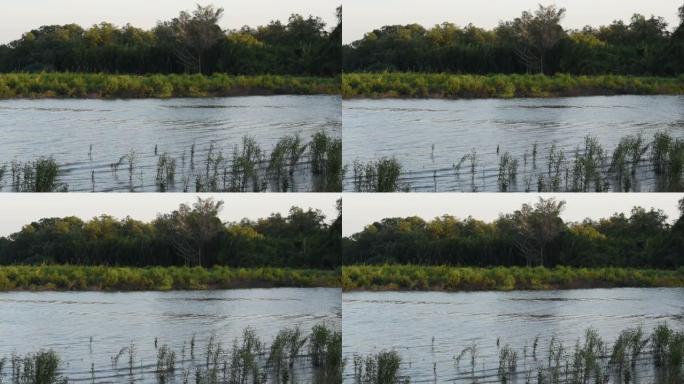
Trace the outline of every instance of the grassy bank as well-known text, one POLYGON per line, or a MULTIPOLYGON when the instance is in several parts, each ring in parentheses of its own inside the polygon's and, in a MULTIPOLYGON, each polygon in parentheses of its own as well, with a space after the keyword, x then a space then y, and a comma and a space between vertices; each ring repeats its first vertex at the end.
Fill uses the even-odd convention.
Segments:
POLYGON ((639 95, 651 95, 658 94, 679 95, 684 94, 684 75, 676 78, 621 76, 614 75, 590 76, 557 75, 553 76, 535 75, 467 75, 412 73, 356 73, 344 74, 342 78, 342 95, 347 98, 361 97, 376 98, 500 98, 527 97, 549 97, 634 94, 639 95))
POLYGON ((98 291, 185 290, 286 287, 336 287, 340 286, 339 271, 302 269, 268 268, 239 268, 217 267, 210 268, 190 267, 159 267, 139 268, 98 266, 94 267, 42 265, 44 266, 0 266, 0 291, 23 290, 98 291))
POLYGON ((684 268, 674 271, 643 269, 613 268, 580 268, 558 267, 554 268, 532 267, 500 267, 486 268, 402 265, 366 266, 345 266, 342 271, 342 282, 344 290, 424 290, 447 291, 474 291, 493 290, 497 291, 520 290, 536 290, 617 287, 684 287, 684 268))
POLYGON ((242 76, 232 76, 221 74, 215 74, 210 76, 196 75, 129 75, 62 73, 10 73, 0 75, 0 99, 19 98, 160 98, 259 95, 288 94, 339 94, 340 78, 309 77, 274 75, 242 76))

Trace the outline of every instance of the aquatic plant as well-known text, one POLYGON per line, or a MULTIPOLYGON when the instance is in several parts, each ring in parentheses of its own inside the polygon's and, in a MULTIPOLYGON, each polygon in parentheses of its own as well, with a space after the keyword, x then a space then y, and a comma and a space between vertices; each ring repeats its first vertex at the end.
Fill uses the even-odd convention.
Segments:
MULTIPOLYGON (((68 188, 66 184, 59 182, 59 178, 60 168, 54 159, 50 157, 42 157, 36 160, 24 162, 13 160, 10 164, 10 187, 13 192, 66 192, 68 188)), ((0 189, 2 185, 2 180, 7 172, 7 165, 0 166, 0 189)))
POLYGON ((396 351, 382 351, 375 354, 367 356, 365 359, 358 355, 354 357, 354 384, 387 384, 408 383, 408 380, 402 380, 398 373, 401 365, 401 358, 396 351))
POLYGON ((518 169, 518 160, 512 157, 509 152, 504 152, 506 153, 502 154, 499 160, 499 170, 498 177, 499 191, 503 192, 507 192, 511 187, 511 186, 516 184, 517 175, 518 169))
POLYGON ((13 354, 11 358, 12 368, 12 382, 16 384, 67 384, 67 379, 59 375, 58 368, 60 363, 60 359, 54 351, 50 350, 41 350, 38 352, 20 356, 13 354))
POLYGON ((517 368, 518 360, 518 356, 517 352, 513 350, 509 344, 507 344, 499 350, 499 365, 497 373, 500 380, 502 384, 506 384, 510 382, 512 375, 516 372, 517 368))
POLYGON ((157 170, 155 180, 156 185, 159 192, 164 192, 168 190, 169 186, 173 186, 174 184, 176 168, 176 160, 170 156, 166 151, 158 158, 157 165, 157 170))
POLYGON ((167 383, 170 377, 175 371, 176 354, 168 345, 164 344, 158 349, 157 356, 156 373, 160 384, 164 384, 167 383))
POLYGON ((399 178, 402 172, 402 168, 399 162, 394 158, 382 158, 376 161, 371 161, 365 164, 359 161, 355 161, 353 165, 353 181, 355 192, 395 192, 409 189, 407 185, 400 185, 399 178))

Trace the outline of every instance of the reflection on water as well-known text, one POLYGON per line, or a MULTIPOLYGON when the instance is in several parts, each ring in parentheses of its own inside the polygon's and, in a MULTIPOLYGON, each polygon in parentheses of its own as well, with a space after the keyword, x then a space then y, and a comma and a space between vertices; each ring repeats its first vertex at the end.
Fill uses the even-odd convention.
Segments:
MULTIPOLYGON (((314 325, 323 323, 339 330, 341 317, 340 290, 327 288, 250 289, 215 291, 109 293, 97 292, 46 292, 34 293, 22 292, 0 293, 0 358, 9 356, 14 352, 21 355, 44 348, 51 348, 63 358, 64 374, 72 380, 91 380, 91 363, 99 371, 95 376, 112 379, 120 372, 112 367, 112 358, 124 347, 135 344, 136 378, 143 377, 142 381, 155 381, 154 371, 157 357, 155 342, 160 346, 166 344, 179 354, 182 349, 189 350, 189 342, 194 337, 198 346, 204 347, 213 334, 226 350, 231 347, 235 338, 240 338, 244 329, 250 326, 261 340, 269 344, 280 330, 299 326, 304 334, 308 334, 314 325)), ((128 375, 122 374, 119 382, 128 382, 128 375)), ((127 363, 121 363, 119 369, 127 372, 127 363)), ((198 352, 201 361, 205 357, 198 352)))
MULTIPOLYGON (((280 138, 298 133, 306 143, 314 133, 323 130, 336 137, 341 137, 341 99, 337 96, 265 96, 183 99, 85 100, 0 100, 0 165, 15 160, 25 162, 43 156, 53 156, 64 173, 61 181, 67 183, 70 191, 91 191, 94 177, 97 191, 128 191, 129 182, 127 173, 120 169, 118 176, 113 175, 111 166, 133 150, 136 155, 136 184, 141 179, 145 191, 154 191, 158 154, 166 152, 177 159, 188 158, 194 144, 195 159, 206 159, 211 143, 227 157, 231 156, 234 145, 240 144, 243 136, 253 136, 262 148, 269 153, 280 138)), ((300 189, 311 190, 309 185, 299 185, 300 189)))
MULTIPOLYGON (((588 327, 594 327, 602 338, 612 344, 621 331, 641 325, 648 336, 657 324, 665 322, 673 329, 684 330, 684 288, 620 289, 594 289, 538 292, 527 291, 451 293, 441 292, 351 292, 343 294, 344 325, 343 330, 343 355, 351 360, 354 354, 366 355, 384 350, 395 350, 403 357, 401 373, 410 376, 413 382, 433 381, 436 367, 438 382, 462 378, 461 382, 471 382, 471 376, 456 369, 454 357, 465 347, 475 342, 479 350, 478 369, 494 375, 488 379, 495 382, 499 359, 497 341, 522 349, 526 344, 531 352, 534 339, 539 338, 539 356, 546 356, 550 340, 554 336, 568 348, 572 348, 588 327)), ((345 381, 349 382, 353 367, 348 364, 345 368, 345 381)))
MULTIPOLYGON (((401 180, 410 184, 411 190, 433 191, 436 183, 438 191, 471 191, 470 178, 464 168, 458 178, 453 166, 475 147, 478 157, 476 185, 479 191, 498 191, 497 183, 499 155, 506 151, 519 160, 518 185, 513 186, 513 190, 524 191, 523 176, 524 154, 528 153, 528 165, 530 169, 533 146, 537 142, 538 168, 544 170, 550 148, 555 143, 570 158, 578 146, 583 148, 585 135, 594 136, 606 150, 612 152, 622 137, 641 133, 646 141, 651 141, 655 132, 668 132, 675 137, 684 138, 684 96, 613 96, 609 97, 583 97, 548 99, 422 100, 399 100, 395 99, 373 100, 343 100, 344 127, 343 148, 344 163, 349 164, 356 160, 366 162, 384 157, 396 157, 405 169, 401 180)), ((647 169, 640 169, 638 190, 647 191, 654 189, 653 175, 647 169)), ((349 172, 345 181, 345 190, 353 190, 349 172)))

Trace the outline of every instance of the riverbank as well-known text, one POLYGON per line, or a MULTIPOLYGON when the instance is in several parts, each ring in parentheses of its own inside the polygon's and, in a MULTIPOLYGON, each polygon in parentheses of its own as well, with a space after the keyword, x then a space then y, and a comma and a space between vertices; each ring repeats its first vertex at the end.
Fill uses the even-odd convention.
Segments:
POLYGON ((160 98, 183 97, 214 97, 293 94, 298 95, 329 94, 340 94, 340 77, 310 77, 279 75, 234 76, 220 74, 206 76, 197 74, 191 75, 165 74, 143 75, 94 74, 76 73, 9 73, 0 75, 0 99, 25 98, 160 98))
POLYGON ((49 290, 62 291, 142 291, 195 290, 254 288, 298 287, 340 287, 340 271, 305 269, 269 268, 240 268, 218 267, 207 268, 193 267, 151 267, 143 268, 98 266, 90 267, 62 265, 44 265, 40 266, 0 266, 0 291, 45 291, 49 290))
POLYGON ((664 270, 617 268, 581 268, 559 267, 554 268, 532 267, 498 267, 486 268, 464 267, 399 265, 366 266, 357 265, 342 267, 342 288, 347 291, 360 290, 382 291, 403 290, 448 291, 492 291, 569 289, 590 288, 641 287, 684 287, 684 268, 670 271, 664 270))
POLYGON ((455 99, 464 98, 468 99, 479 98, 534 98, 609 95, 684 95, 684 75, 674 78, 607 75, 593 76, 577 76, 560 74, 552 76, 538 75, 467 75, 438 73, 385 73, 351 73, 342 75, 342 95, 346 98, 436 98, 455 99))

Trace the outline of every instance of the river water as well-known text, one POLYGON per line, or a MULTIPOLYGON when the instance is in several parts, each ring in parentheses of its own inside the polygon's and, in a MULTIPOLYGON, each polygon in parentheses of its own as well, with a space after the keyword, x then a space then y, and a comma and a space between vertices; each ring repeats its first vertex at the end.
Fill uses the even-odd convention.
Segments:
MULTIPOLYGON (((526 174, 530 175, 532 190, 536 192, 536 178, 532 159, 533 145, 537 144, 536 169, 546 171, 548 154, 553 144, 564 151, 566 159, 573 157, 576 147, 584 148, 584 136, 594 136, 607 151, 612 152, 623 136, 642 134, 645 141, 651 141, 655 132, 669 132, 673 137, 684 138, 684 96, 600 96, 590 97, 527 99, 485 99, 467 100, 415 99, 343 100, 344 135, 343 140, 343 156, 345 164, 351 164, 355 160, 365 162, 383 157, 395 157, 404 166, 401 181, 413 191, 498 191, 497 179, 500 154, 507 152, 519 161, 517 183, 511 187, 511 191, 525 191, 528 184, 524 181, 526 174), (464 163, 457 176, 454 167, 463 156, 468 154, 475 148, 477 155, 477 163, 474 184, 469 174, 469 160, 464 163)), ((633 188, 640 191, 654 190, 653 174, 647 164, 641 164, 638 174, 638 183, 633 188)), ((347 172, 344 190, 353 190, 351 175, 347 172)))
MULTIPOLYGON (((127 354, 115 369, 111 360, 124 347, 135 344, 134 381, 157 383, 154 372, 157 356, 155 338, 159 348, 165 343, 177 353, 178 366, 190 366, 189 362, 181 363, 181 349, 189 350, 189 342, 195 336, 198 351, 202 351, 208 340, 213 334, 226 350, 230 349, 235 338, 241 338, 244 329, 250 327, 255 330, 258 337, 269 346, 279 330, 299 326, 306 336, 315 324, 326 324, 339 330, 341 318, 340 290, 327 288, 281 288, 204 291, 145 292, 110 293, 98 292, 22 292, 0 293, 0 357, 9 358, 13 351, 20 355, 44 349, 52 349, 62 358, 62 373, 72 381, 92 381, 91 365, 95 369, 95 382, 129 382, 127 354)), ((204 352, 197 352, 198 361, 204 361, 204 352)), ((11 370, 7 361, 5 375, 11 370)))
MULTIPOLYGON (((501 347, 508 343, 519 353, 518 371, 525 372, 522 360, 524 346, 531 355, 534 339, 538 337, 540 361, 545 359, 550 339, 554 336, 570 350, 589 327, 593 327, 606 342, 613 343, 622 330, 642 326, 646 336, 650 335, 655 326, 665 322, 673 329, 684 330, 684 288, 653 288, 645 289, 626 288, 622 289, 595 289, 548 291, 479 292, 461 293, 431 292, 352 292, 343 294, 343 355, 352 361, 354 354, 366 355, 384 350, 396 350, 402 358, 401 375, 411 376, 411 382, 452 382, 473 383, 469 355, 465 356, 457 369, 455 359, 466 346, 475 343, 478 349, 475 372, 479 382, 497 382, 498 355, 497 338, 501 347)), ((643 383, 652 383, 653 372, 648 369, 639 373, 643 383)), ((352 364, 347 363, 344 381, 351 383, 352 364)), ((524 377, 516 382, 525 383, 524 377)))
MULTIPOLYGON (((177 168, 181 165, 181 158, 185 157, 185 168, 189 167, 191 149, 195 145, 194 156, 198 164, 205 159, 212 143, 227 158, 231 157, 234 145, 240 144, 244 135, 253 136, 262 149, 270 152, 277 141, 284 136, 299 133, 303 141, 308 142, 313 134, 322 130, 335 137, 341 137, 341 100, 339 96, 261 96, 218 98, 103 100, 82 99, 0 100, 0 166, 15 160, 24 162, 51 155, 62 168, 61 181, 67 184, 69 191, 91 191, 94 183, 96 191, 129 191, 130 184, 126 165, 122 165, 116 176, 112 174, 111 165, 134 150, 136 160, 133 185, 139 191, 155 191, 155 180, 158 155, 166 152, 178 159, 177 168)), ((301 173, 297 189, 306 191, 312 189, 305 171, 301 173)), ((179 185, 170 185, 171 191, 180 189, 179 185)), ((182 172, 178 170, 178 180, 182 172)))

